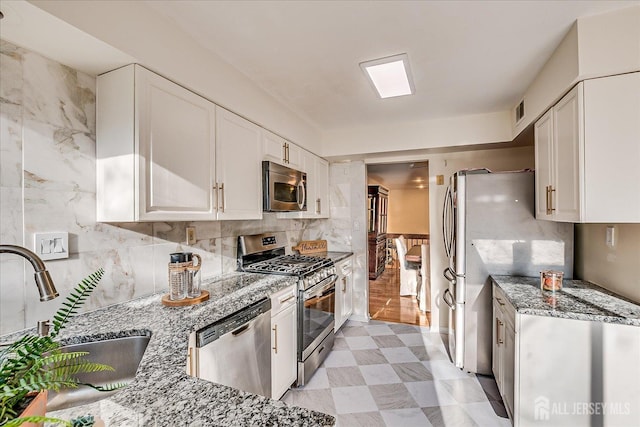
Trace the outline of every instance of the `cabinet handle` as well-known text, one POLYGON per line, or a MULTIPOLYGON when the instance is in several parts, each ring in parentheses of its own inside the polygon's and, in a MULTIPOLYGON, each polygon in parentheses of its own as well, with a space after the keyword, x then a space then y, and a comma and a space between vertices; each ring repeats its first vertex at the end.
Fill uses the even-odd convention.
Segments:
POLYGON ((316 213, 319 214, 321 213, 321 200, 319 197, 316 201, 316 213))
POLYGON ((193 372, 192 357, 192 349, 193 348, 189 347, 188 352, 188 371, 190 376, 193 376, 193 372))
POLYGON ((551 214, 550 207, 549 209, 550 190, 550 186, 546 186, 546 214, 549 215, 551 214))
POLYGON ((343 293, 346 293, 346 277, 342 277, 343 286, 342 289, 343 293))
POLYGON ((278 325, 276 324, 272 329, 274 332, 274 340, 275 344, 272 348, 275 352, 276 355, 278 351, 277 347, 278 335, 277 327, 278 325))
POLYGON ((553 193, 556 191, 554 187, 553 189, 553 186, 549 186, 549 213, 551 214, 556 210, 553 206, 553 193))
POLYGON ((221 183, 219 187, 219 190, 221 190, 221 212, 223 212, 225 211, 225 207, 224 188, 224 183, 221 183))
POLYGON ((504 306, 505 305, 500 298, 496 297, 496 299, 500 306, 504 306))
POLYGON ((218 210, 219 201, 218 192, 218 187, 217 183, 212 187, 214 194, 215 201, 214 206, 214 212, 217 212, 218 210))
POLYGON ((503 339, 500 336, 500 328, 503 324, 497 317, 496 320, 496 340, 498 345, 504 343, 503 339))
POLYGON ((280 300, 280 303, 283 304, 289 301, 294 298, 295 298, 295 295, 292 295, 287 298, 283 300, 280 300))

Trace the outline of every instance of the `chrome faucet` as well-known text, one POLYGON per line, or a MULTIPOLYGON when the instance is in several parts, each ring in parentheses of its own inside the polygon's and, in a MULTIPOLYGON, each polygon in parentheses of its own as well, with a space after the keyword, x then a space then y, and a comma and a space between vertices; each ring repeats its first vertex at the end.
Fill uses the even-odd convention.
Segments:
POLYGON ((20 255, 29 261, 32 265, 35 271, 35 280, 40 296, 40 301, 49 301, 59 296, 52 279, 43 261, 33 252, 23 247, 14 245, 0 245, 0 253, 10 253, 20 255))

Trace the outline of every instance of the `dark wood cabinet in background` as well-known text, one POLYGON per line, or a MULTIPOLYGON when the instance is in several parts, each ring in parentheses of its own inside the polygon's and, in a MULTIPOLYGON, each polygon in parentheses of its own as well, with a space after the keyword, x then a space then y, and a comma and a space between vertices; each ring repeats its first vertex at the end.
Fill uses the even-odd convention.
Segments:
POLYGON ((388 189, 378 185, 368 185, 368 247, 369 269, 369 279, 375 279, 385 270, 386 252, 386 240, 388 207, 388 189))

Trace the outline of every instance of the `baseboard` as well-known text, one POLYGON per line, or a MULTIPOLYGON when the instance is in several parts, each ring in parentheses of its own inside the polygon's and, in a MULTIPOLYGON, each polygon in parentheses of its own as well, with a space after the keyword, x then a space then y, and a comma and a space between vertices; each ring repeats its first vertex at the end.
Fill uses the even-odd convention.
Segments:
POLYGON ((361 322, 367 322, 367 324, 370 320, 370 318, 367 314, 366 316, 360 315, 352 315, 347 319, 349 320, 361 322))

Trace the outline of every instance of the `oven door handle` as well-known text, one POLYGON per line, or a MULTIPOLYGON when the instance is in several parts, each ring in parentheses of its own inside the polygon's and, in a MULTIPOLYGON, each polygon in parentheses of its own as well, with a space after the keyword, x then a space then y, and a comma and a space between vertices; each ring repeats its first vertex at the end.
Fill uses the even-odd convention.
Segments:
POLYGON ((338 278, 337 274, 333 274, 325 279, 321 282, 308 290, 304 292, 304 299, 308 299, 317 296, 321 296, 324 292, 332 287, 335 287, 335 284, 338 278))

